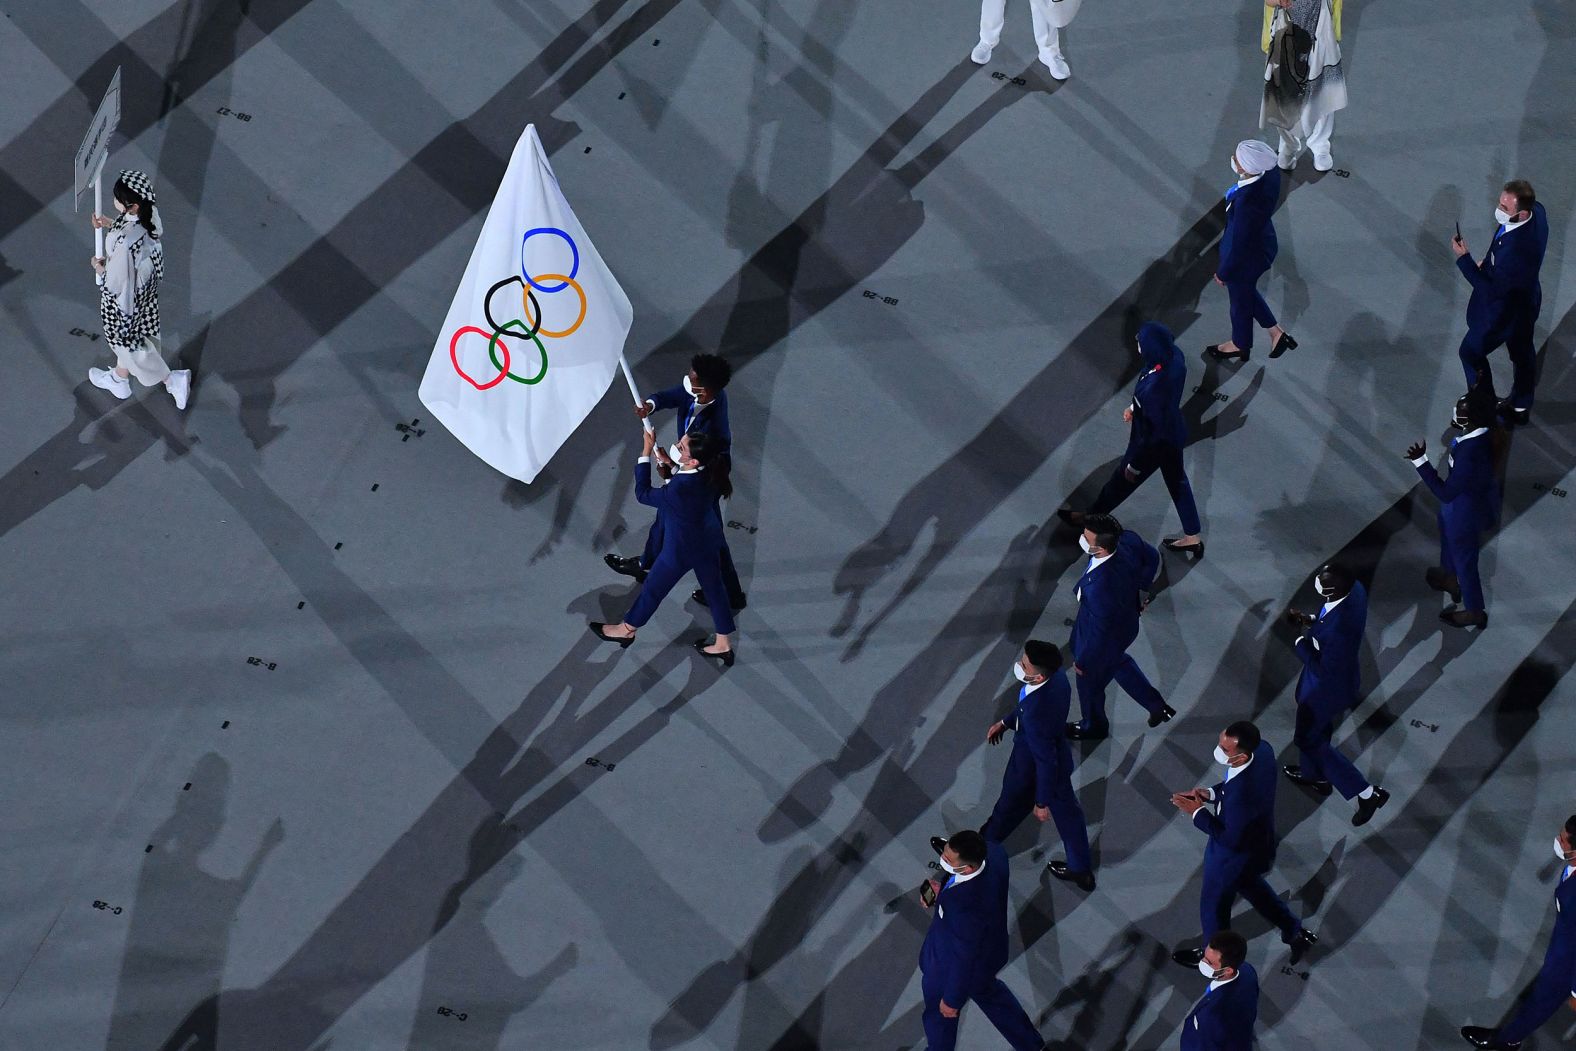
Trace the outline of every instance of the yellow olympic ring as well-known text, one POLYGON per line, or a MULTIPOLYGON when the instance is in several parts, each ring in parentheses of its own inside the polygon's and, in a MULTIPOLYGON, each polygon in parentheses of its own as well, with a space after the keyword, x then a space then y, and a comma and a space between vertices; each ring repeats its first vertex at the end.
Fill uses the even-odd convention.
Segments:
POLYGON ((529 291, 522 295, 523 311, 527 324, 540 335, 552 338, 563 338, 572 334, 581 326, 587 315, 587 298, 583 287, 569 276, 561 274, 542 274, 534 276, 539 280, 559 281, 575 290, 579 299, 580 306, 577 318, 566 330, 552 331, 540 326, 537 319, 531 317, 529 291))

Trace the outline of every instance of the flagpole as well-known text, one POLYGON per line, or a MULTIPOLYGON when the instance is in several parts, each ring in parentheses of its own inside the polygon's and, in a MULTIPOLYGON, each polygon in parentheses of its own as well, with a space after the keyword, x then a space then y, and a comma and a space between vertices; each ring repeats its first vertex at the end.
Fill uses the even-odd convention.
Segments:
MULTIPOLYGON (((626 357, 621 352, 620 359, 620 364, 622 372, 626 380, 635 404, 637 408, 644 406, 645 401, 640 394, 626 357)), ((643 426, 648 433, 653 431, 653 426, 649 419, 642 419, 643 426)))

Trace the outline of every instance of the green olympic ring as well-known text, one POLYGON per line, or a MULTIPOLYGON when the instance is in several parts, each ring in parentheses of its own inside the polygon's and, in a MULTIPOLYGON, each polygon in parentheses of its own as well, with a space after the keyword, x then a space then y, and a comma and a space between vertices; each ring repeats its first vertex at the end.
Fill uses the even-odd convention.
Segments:
POLYGON ((541 367, 537 374, 530 378, 523 378, 511 372, 507 372, 507 378, 526 385, 533 385, 544 379, 548 366, 548 359, 545 347, 534 331, 528 331, 519 319, 512 319, 493 332, 488 343, 488 351, 490 359, 495 368, 502 370, 506 367, 500 362, 497 353, 497 344, 504 331, 511 328, 531 339, 539 350, 541 367))

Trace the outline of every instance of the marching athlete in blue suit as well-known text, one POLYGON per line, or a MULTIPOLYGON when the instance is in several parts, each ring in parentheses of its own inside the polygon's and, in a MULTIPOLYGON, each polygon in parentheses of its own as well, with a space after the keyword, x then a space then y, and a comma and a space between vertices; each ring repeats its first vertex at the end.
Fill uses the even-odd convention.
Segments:
MULTIPOLYGON (((1209 837, 1205 853, 1200 915, 1204 944, 1218 931, 1229 926, 1232 905, 1239 894, 1281 931, 1282 941, 1293 947, 1294 956, 1316 943, 1316 936, 1305 928, 1265 879, 1274 861, 1279 840, 1273 823, 1276 776, 1274 751, 1251 722, 1241 721, 1229 725, 1220 735, 1214 759, 1226 767, 1226 778, 1212 789, 1198 788, 1171 796, 1173 804, 1191 818, 1195 826, 1209 837)), ((1172 957, 1184 966, 1195 967, 1203 957, 1203 948, 1177 950, 1172 957)))
POLYGON ((1059 648, 1049 642, 1028 640, 1013 672, 1022 684, 1013 713, 989 726, 986 737, 991 746, 999 743, 1010 728, 1015 735, 998 802, 981 833, 989 843, 1003 842, 1032 811, 1038 821, 1054 820, 1066 853, 1066 861, 1049 861, 1048 870, 1059 879, 1071 881, 1087 892, 1095 889, 1086 820, 1071 783, 1073 756, 1064 732, 1072 696, 1059 648))
POLYGON ((1497 406, 1512 423, 1528 422, 1536 384, 1536 354, 1532 333, 1541 308, 1540 268, 1547 249, 1549 233, 1547 215, 1528 182, 1515 179, 1504 186, 1494 215, 1498 224, 1491 248, 1480 262, 1474 262, 1466 242, 1458 236, 1451 238, 1457 266, 1473 288, 1467 310, 1468 330, 1459 351, 1469 390, 1483 383, 1492 392, 1494 379, 1486 357, 1499 346, 1506 345, 1513 367, 1512 395, 1497 406))
POLYGON ((1259 985, 1255 969, 1246 963, 1247 947, 1245 939, 1234 931, 1220 930, 1209 940, 1198 966, 1201 973, 1210 980, 1207 991, 1183 1022, 1181 1051, 1252 1051, 1258 1005, 1259 985))
POLYGON ((687 434, 669 449, 675 471, 671 480, 661 488, 652 487, 650 462, 656 442, 652 431, 643 433, 643 452, 635 468, 635 492, 638 501, 656 509, 664 521, 662 548, 624 620, 614 626, 592 621, 589 629, 600 638, 627 647, 676 583, 691 570, 709 596, 716 637, 710 643, 704 638, 693 641, 696 650, 731 667, 735 659, 730 637, 736 626, 721 583, 720 554, 723 545, 722 524, 717 511, 717 500, 730 494, 727 457, 719 450, 716 440, 702 433, 687 434))
MULTIPOLYGON (((1160 471, 1182 522, 1184 536, 1161 541, 1164 547, 1202 559, 1204 547, 1196 502, 1183 465, 1182 452, 1187 442, 1187 426, 1181 410, 1186 378, 1186 363, 1168 328, 1153 322, 1144 324, 1137 333, 1138 352, 1148 368, 1137 380, 1131 405, 1123 411, 1123 419, 1130 424, 1129 444, 1123 457, 1089 509, 1089 513, 1108 514, 1128 498, 1156 469, 1160 471)), ((1057 514, 1070 525, 1081 526, 1085 514, 1063 508, 1057 514)))
POLYGON ((1239 181, 1226 194, 1226 225, 1222 237, 1215 280, 1227 289, 1230 303, 1231 340, 1205 348, 1205 355, 1216 359, 1244 362, 1250 358, 1254 323, 1269 330, 1274 358, 1297 346, 1297 342, 1283 330, 1257 288, 1258 281, 1274 261, 1279 247, 1271 218, 1279 203, 1281 180, 1276 151, 1258 140, 1245 140, 1237 146, 1230 164, 1239 181))
POLYGON ((1425 578, 1430 587, 1445 592, 1463 608, 1441 611, 1440 619, 1454 627, 1486 627, 1488 620, 1478 564, 1482 533, 1497 521, 1500 489, 1495 472, 1495 430, 1497 422, 1492 392, 1479 386, 1456 403, 1452 422, 1465 432, 1452 440, 1448 457, 1449 473, 1443 481, 1426 457, 1426 441, 1415 442, 1405 453, 1426 485, 1442 503, 1437 515, 1441 547, 1440 566, 1426 570, 1425 578))
POLYGON ((1347 799, 1358 799, 1353 825, 1361 827, 1389 800, 1389 792, 1368 782, 1333 744, 1333 732, 1341 717, 1360 700, 1360 655, 1368 608, 1367 591, 1345 567, 1331 563, 1322 568, 1313 582, 1324 603, 1316 615, 1289 609, 1288 619, 1306 630, 1293 644, 1303 668, 1296 687, 1296 725, 1294 742, 1300 749, 1301 764, 1284 766, 1283 771, 1292 782, 1315 789, 1322 796, 1331 795, 1332 785, 1347 799))
POLYGON ((1576 996, 1576 879, 1571 878, 1576 869, 1576 814, 1564 823, 1555 840, 1554 854, 1564 865, 1555 896, 1555 920, 1544 962, 1528 995, 1513 1018, 1498 1030, 1469 1026, 1461 1028, 1461 1035, 1475 1046, 1493 1051, 1515 1051, 1524 1039, 1549 1020, 1567 1000, 1576 996))
POLYGON ((976 832, 963 830, 945 843, 940 863, 951 876, 945 883, 931 881, 937 892, 932 920, 919 955, 924 1003, 923 1023, 930 1051, 951 1051, 956 1045, 959 1011, 972 999, 1015 1051, 1041 1051, 1044 1042, 1018 1000, 997 974, 1008 960, 1008 858, 1000 844, 988 843, 976 832))
POLYGON ((1157 727, 1175 715, 1126 650, 1137 637, 1140 617, 1159 569, 1160 553, 1109 515, 1092 513, 1084 517, 1080 545, 1091 558, 1075 590, 1079 605, 1070 640, 1073 656, 1082 720, 1067 727, 1067 737, 1076 740, 1099 740, 1109 736, 1109 723, 1105 709, 1105 690, 1113 680, 1149 712, 1148 726, 1157 727))
MULTIPOLYGON (((680 385, 657 392, 634 410, 638 418, 645 419, 656 411, 671 409, 679 412, 678 431, 680 437, 689 434, 706 434, 720 443, 720 455, 731 456, 731 433, 725 387, 731 378, 731 366, 723 357, 710 354, 699 354, 692 357, 690 370, 680 385)), ((611 552, 604 556, 605 563, 616 572, 644 581, 662 548, 664 523, 659 513, 650 528, 643 553, 638 557, 625 557, 611 552)), ((748 604, 725 538, 721 558, 722 576, 733 610, 741 610, 748 604)), ((665 477, 671 472, 671 463, 660 448, 656 453, 659 469, 665 477)), ((701 589, 691 596, 697 601, 707 604, 701 589)))

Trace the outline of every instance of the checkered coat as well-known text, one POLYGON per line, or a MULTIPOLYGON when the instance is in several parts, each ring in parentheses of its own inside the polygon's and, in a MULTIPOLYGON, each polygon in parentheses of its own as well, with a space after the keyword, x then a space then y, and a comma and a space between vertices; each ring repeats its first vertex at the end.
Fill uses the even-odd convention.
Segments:
POLYGON ((163 276, 162 245, 134 217, 123 213, 105 235, 105 272, 98 277, 101 293, 101 318, 106 341, 115 346, 132 350, 140 346, 144 338, 157 338, 161 335, 158 303, 158 285, 163 276))

